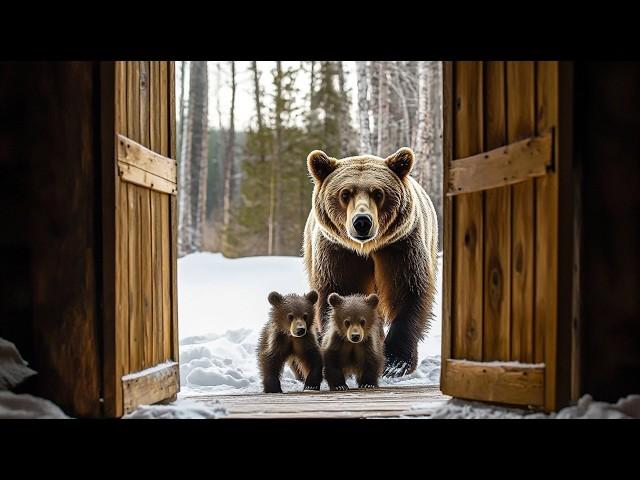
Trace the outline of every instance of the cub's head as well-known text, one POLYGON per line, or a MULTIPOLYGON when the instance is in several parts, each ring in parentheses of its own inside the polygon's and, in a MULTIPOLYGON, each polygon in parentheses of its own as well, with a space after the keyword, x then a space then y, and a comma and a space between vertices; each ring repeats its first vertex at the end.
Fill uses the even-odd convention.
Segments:
POLYGON ((414 162, 414 155, 411 149, 404 147, 386 159, 369 155, 345 158, 340 160, 330 157, 322 151, 317 150, 310 153, 307 159, 308 170, 314 180, 313 205, 315 217, 325 233, 333 240, 363 254, 367 254, 385 242, 385 238, 398 233, 397 226, 390 228, 399 215, 408 215, 410 196, 408 189, 408 177, 414 162))
POLYGON ((352 343, 360 343, 373 334, 378 334, 375 328, 378 324, 379 320, 376 310, 379 300, 377 294, 371 294, 367 296, 358 294, 347 296, 341 296, 336 293, 331 293, 327 299, 332 308, 331 318, 338 331, 343 338, 352 343))
POLYGON ((302 337, 311 330, 314 323, 314 305, 318 299, 318 295, 316 291, 311 291, 305 295, 289 294, 283 296, 279 293, 274 291, 269 294, 268 301, 272 305, 271 312, 271 318, 276 324, 278 328, 281 332, 294 337, 302 337))

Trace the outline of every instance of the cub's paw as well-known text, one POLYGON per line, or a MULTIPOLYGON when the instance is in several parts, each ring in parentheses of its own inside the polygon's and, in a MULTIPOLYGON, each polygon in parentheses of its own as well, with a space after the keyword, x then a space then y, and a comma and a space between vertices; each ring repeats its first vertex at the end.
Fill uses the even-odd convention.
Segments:
POLYGON ((378 386, 373 384, 365 384, 367 383, 359 385, 359 388, 366 389, 373 389, 378 388, 378 386))
POLYGON ((333 388, 330 390, 340 391, 344 391, 349 390, 349 387, 345 384, 341 384, 343 385, 337 385, 333 388))
POLYGON ((283 393, 281 387, 279 386, 273 386, 269 385, 264 387, 264 393, 283 393))
POLYGON ((308 390, 315 391, 319 391, 320 390, 320 386, 319 384, 317 385, 305 385, 303 390, 307 391, 308 390))

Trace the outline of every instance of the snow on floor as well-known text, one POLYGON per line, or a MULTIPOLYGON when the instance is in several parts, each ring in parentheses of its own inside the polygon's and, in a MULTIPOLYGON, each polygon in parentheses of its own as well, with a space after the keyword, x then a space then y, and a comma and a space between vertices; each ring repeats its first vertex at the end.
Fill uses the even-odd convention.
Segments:
MULTIPOLYGON (((309 290, 302 259, 297 257, 250 257, 230 260, 220 254, 194 253, 178 260, 178 304, 179 312, 181 397, 215 393, 220 394, 262 392, 262 385, 257 366, 255 348, 261 328, 268 318, 269 304, 267 300, 268 293, 275 290, 281 293, 304 293, 309 290)), ((440 293, 439 287, 430 332, 419 346, 420 365, 413 374, 394 379, 381 379, 381 385, 431 385, 439 383, 441 342, 440 293)), ((282 378, 283 391, 302 391, 302 383, 297 380, 286 366, 282 378)), ((351 386, 356 386, 354 378, 346 382, 351 386)), ((322 389, 329 388, 324 381, 322 389)))
POLYGON ((594 401, 591 395, 585 395, 579 399, 577 405, 564 408, 556 413, 547 414, 533 412, 521 409, 506 408, 479 402, 465 401, 457 399, 450 400, 441 407, 428 418, 439 419, 623 419, 640 418, 640 395, 630 395, 619 400, 616 404, 594 401))
POLYGON ((123 419, 212 419, 221 418, 227 415, 227 410, 218 403, 211 405, 204 405, 193 400, 187 399, 181 399, 166 405, 143 405, 127 415, 123 416, 123 419))

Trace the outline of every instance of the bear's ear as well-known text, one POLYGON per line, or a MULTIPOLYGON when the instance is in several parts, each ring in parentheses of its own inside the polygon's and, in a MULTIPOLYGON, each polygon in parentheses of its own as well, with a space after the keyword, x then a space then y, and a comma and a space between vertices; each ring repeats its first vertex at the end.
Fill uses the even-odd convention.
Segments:
POLYGON ((318 150, 314 150, 308 155, 307 160, 308 171, 313 177, 316 182, 320 183, 331 173, 337 168, 337 160, 333 158, 328 157, 328 155, 322 151, 318 150))
POLYGON ((373 308, 377 308, 379 301, 379 297, 375 294, 371 294, 366 297, 365 302, 373 308))
POLYGON ((343 300, 343 297, 336 293, 331 293, 328 298, 328 301, 331 306, 336 307, 342 304, 343 300))
POLYGON ((403 147, 386 159, 387 166, 401 179, 407 176, 411 171, 414 161, 414 153, 409 147, 403 147))
POLYGON ((274 306, 278 306, 283 300, 283 299, 282 295, 277 292, 273 291, 268 296, 268 300, 270 304, 274 306))
POLYGON ((318 295, 317 291, 313 290, 306 294, 306 296, 307 300, 311 303, 314 304, 316 303, 318 299, 318 295))

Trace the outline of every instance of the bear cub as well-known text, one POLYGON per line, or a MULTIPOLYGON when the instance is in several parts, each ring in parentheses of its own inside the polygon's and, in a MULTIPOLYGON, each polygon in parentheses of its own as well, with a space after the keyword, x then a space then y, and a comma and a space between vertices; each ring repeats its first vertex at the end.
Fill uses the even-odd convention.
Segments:
POLYGON ((280 379, 284 365, 287 362, 298 379, 304 382, 304 390, 319 390, 322 380, 322 357, 315 330, 314 315, 315 310, 314 305, 318 299, 317 291, 311 291, 305 295, 289 294, 284 296, 276 292, 271 292, 268 297, 268 301, 272 306, 270 312, 270 318, 263 328, 259 339, 257 351, 258 355, 258 365, 262 376, 265 393, 282 393, 280 379))
POLYGON ((376 308, 379 302, 379 297, 375 294, 366 295, 356 294, 344 297, 332 292, 328 297, 328 301, 332 308, 323 336, 322 347, 324 367, 324 375, 328 383, 330 390, 349 390, 345 379, 352 374, 356 376, 359 388, 374 388, 378 386, 378 379, 382 373, 384 365, 384 333, 382 323, 376 308))

